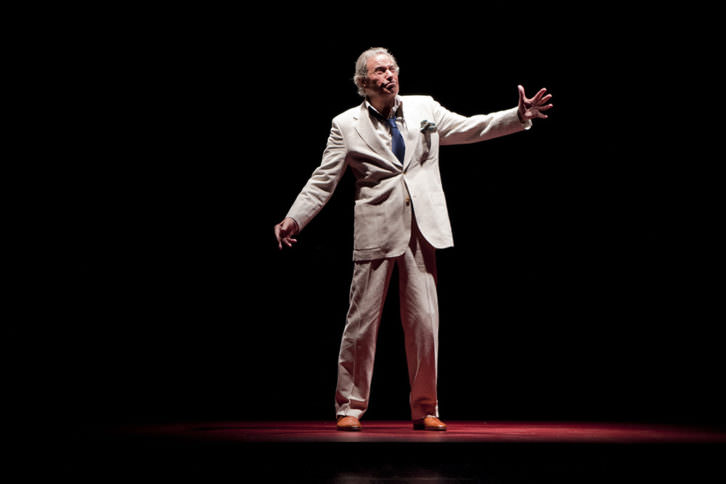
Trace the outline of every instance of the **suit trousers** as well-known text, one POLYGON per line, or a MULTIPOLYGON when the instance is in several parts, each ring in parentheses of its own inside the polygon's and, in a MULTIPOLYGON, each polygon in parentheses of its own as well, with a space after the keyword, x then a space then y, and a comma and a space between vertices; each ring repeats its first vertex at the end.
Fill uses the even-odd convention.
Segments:
POLYGON ((355 262, 350 292, 350 303, 340 349, 336 395, 336 415, 360 418, 368 409, 378 331, 386 295, 394 266, 398 265, 399 279, 400 315, 403 328, 409 377, 411 417, 414 421, 430 415, 438 417, 437 378, 439 320, 435 250, 420 233, 413 219, 413 229, 409 244, 404 253, 398 257, 355 262))

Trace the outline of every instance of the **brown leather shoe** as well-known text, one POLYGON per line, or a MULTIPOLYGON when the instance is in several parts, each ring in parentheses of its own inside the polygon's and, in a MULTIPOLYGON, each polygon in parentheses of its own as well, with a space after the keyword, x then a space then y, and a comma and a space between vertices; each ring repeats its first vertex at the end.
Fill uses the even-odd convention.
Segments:
POLYGON ((360 422, 357 418, 350 416, 343 416, 339 417, 336 425, 336 429, 340 431, 361 431, 361 426, 360 422))
POLYGON ((428 416, 423 419, 412 422, 414 430, 444 431, 448 430, 447 429, 447 425, 440 420, 436 417, 428 416))

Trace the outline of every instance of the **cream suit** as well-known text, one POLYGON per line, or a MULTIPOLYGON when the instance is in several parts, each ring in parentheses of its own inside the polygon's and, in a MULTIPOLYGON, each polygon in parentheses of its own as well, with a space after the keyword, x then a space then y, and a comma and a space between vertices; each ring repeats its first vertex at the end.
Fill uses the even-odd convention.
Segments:
POLYGON ((377 119, 369 111, 366 102, 335 116, 320 166, 315 170, 288 212, 302 230, 328 201, 347 167, 351 168, 355 178, 354 235, 354 271, 350 294, 350 305, 340 351, 335 414, 360 418, 368 407, 377 333, 388 284, 394 265, 399 267, 401 309, 410 379, 412 419, 417 420, 429 415, 438 416, 436 385, 438 341, 438 309, 436 291, 435 249, 453 246, 453 238, 439 171, 439 145, 474 143, 528 129, 532 122, 520 123, 516 108, 484 115, 465 117, 447 110, 429 96, 399 96, 398 125, 405 143, 405 156, 402 164, 393 153, 390 138, 381 137, 377 119))

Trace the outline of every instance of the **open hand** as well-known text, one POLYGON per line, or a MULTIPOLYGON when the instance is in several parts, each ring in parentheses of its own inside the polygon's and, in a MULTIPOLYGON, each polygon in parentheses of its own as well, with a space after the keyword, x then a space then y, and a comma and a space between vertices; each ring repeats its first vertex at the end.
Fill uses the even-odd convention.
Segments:
POLYGON ((548 103, 552 96, 545 93, 547 92, 545 88, 540 89, 533 98, 527 98, 524 89, 522 85, 518 85, 519 96, 518 107, 518 116, 522 122, 536 118, 546 119, 548 116, 542 112, 553 108, 553 105, 548 103))

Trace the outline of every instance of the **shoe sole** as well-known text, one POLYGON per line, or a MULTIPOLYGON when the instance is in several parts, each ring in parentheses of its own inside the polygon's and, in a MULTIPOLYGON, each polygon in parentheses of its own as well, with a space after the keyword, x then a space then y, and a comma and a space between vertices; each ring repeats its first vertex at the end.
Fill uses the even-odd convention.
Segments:
POLYGON ((415 430, 436 431, 445 431, 448 429, 445 427, 426 427, 422 425, 414 425, 413 428, 415 430))

